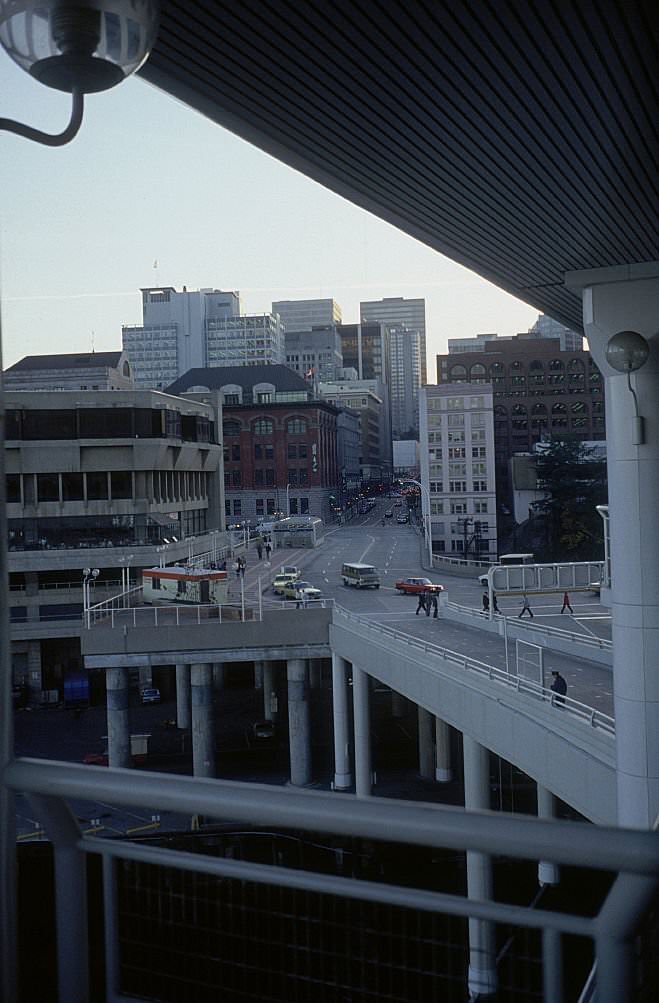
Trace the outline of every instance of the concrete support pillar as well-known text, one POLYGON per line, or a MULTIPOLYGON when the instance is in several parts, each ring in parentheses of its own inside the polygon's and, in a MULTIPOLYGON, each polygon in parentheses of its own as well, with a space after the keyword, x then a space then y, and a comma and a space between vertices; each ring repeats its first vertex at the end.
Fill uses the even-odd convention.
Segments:
MULTIPOLYGON (((495 928, 492 922, 469 918, 469 957, 468 988, 470 993, 479 998, 494 995, 497 986, 495 928)), ((465 809, 475 811, 490 810, 489 768, 489 751, 475 740, 463 735, 464 767, 465 809)), ((468 851, 467 856, 467 896, 476 900, 487 900, 492 898, 493 885, 491 861, 489 855, 468 851)))
POLYGON ((308 688, 308 673, 305 659, 288 659, 287 664, 289 740, 290 762, 290 783, 295 786, 303 786, 311 783, 312 777, 309 697, 308 688))
POLYGON ((221 663, 214 663, 212 666, 212 687, 214 691, 220 691, 224 689, 225 681, 225 666, 221 663))
POLYGON ((213 691, 212 680, 212 667, 210 663, 199 663, 191 665, 191 716, 193 763, 193 775, 200 777, 215 777, 215 725, 212 696, 213 691))
POLYGON ((263 689, 263 680, 264 674, 263 670, 264 662, 262 661, 254 661, 254 687, 257 689, 263 689))
POLYGON ((612 616, 614 710, 616 723, 617 812, 619 826, 650 829, 659 813, 659 756, 656 749, 659 732, 659 534, 657 519, 659 498, 659 261, 566 273, 565 284, 582 295, 584 328, 593 357, 605 380, 612 616), (607 360, 606 350, 613 337, 624 332, 634 332, 644 339, 650 355, 631 375, 612 366, 607 360))
POLYGON ((151 688, 153 679, 152 672, 152 666, 148 664, 139 667, 139 687, 140 691, 146 688, 151 688))
POLYGON ((369 675, 353 664, 352 672, 353 682, 353 706, 355 757, 355 792, 357 796, 366 797, 372 794, 372 773, 370 719, 370 702, 369 675))
POLYGON ((318 690, 321 686, 321 673, 322 659, 311 659, 309 664, 310 682, 310 686, 312 690, 318 690))
POLYGON ((447 723, 438 718, 435 718, 435 779, 439 782, 450 782, 453 778, 451 763, 450 740, 450 729, 447 723))
POLYGON ((41 643, 37 640, 31 640, 27 642, 27 680, 29 692, 29 704, 37 704, 41 703, 43 686, 41 652, 41 643))
POLYGON ((277 697, 274 685, 274 667, 272 662, 263 661, 263 690, 264 712, 264 720, 275 721, 277 716, 276 710, 277 697))
POLYGON ((435 771, 434 763, 433 730, 434 719, 432 714, 424 708, 419 706, 417 709, 418 713, 418 745, 419 773, 422 778, 429 779, 434 779, 435 771))
MULTIPOLYGON (((555 817, 555 799, 553 794, 543 786, 537 783, 537 813, 539 818, 550 819, 555 817)), ((555 885, 559 883, 559 868, 557 864, 547 861, 539 861, 538 866, 538 880, 540 885, 555 885)))
POLYGON ((108 761, 110 767, 130 768, 132 764, 130 749, 129 703, 129 672, 126 666, 106 670, 107 722, 108 748, 108 761))
POLYGON ((177 664, 175 668, 176 684, 177 728, 186 730, 191 728, 191 695, 190 666, 185 664, 177 664))
POLYGON ((391 699, 391 706, 392 716, 395 718, 400 718, 404 717, 406 709, 406 698, 394 690, 392 690, 391 699))
POLYGON ((350 770, 349 726, 346 664, 344 659, 336 655, 332 654, 332 686, 333 708, 334 750, 334 785, 336 790, 344 790, 350 787, 352 783, 352 778, 350 770))

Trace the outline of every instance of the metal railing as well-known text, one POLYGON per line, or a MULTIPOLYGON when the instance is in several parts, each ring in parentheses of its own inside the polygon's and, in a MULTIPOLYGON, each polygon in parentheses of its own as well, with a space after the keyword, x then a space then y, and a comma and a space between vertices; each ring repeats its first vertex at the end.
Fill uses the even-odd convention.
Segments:
POLYGON ((570 717, 581 721, 611 736, 615 736, 615 722, 613 718, 597 709, 567 696, 560 697, 548 688, 533 681, 506 671, 429 641, 407 634, 387 625, 374 623, 341 607, 335 607, 335 619, 341 618, 359 627, 359 633, 363 638, 364 628, 377 638, 387 639, 387 649, 391 651, 391 641, 398 643, 407 651, 417 650, 442 660, 445 665, 483 678, 553 707, 560 707, 570 717))
MULTIPOLYGON (((264 598, 255 592, 252 596, 245 590, 243 603, 240 599, 222 604, 174 604, 127 606, 121 604, 119 596, 90 608, 85 614, 86 626, 91 630, 95 625, 113 628, 125 627, 134 629, 163 626, 188 627, 192 624, 215 622, 219 624, 230 621, 262 621, 264 611, 298 610, 316 608, 333 608, 334 599, 295 600, 264 598)), ((140 587, 130 591, 141 592, 140 587)))
MULTIPOLYGON (((608 651, 612 650, 612 644, 611 640, 583 632, 571 631, 545 624, 537 624, 529 619, 521 619, 517 616, 507 617, 503 614, 492 613, 491 619, 499 622, 505 619, 513 621, 515 625, 527 631, 548 637, 560 638, 573 643, 608 651)), ((488 622, 490 618, 480 610, 476 609, 472 606, 468 606, 449 601, 442 607, 473 619, 475 627, 482 626, 484 621, 488 622)))
MULTIPOLYGON (((90 999, 86 902, 86 861, 91 854, 103 859, 103 904, 105 939, 106 1000, 111 1003, 124 999, 122 952, 128 948, 133 958, 140 948, 120 936, 117 860, 164 867, 181 876, 187 872, 288 890, 302 889, 315 895, 416 910, 419 914, 446 915, 540 931, 543 1003, 563 1003, 563 937, 591 937, 597 969, 597 999, 604 1003, 636 998, 638 971, 633 937, 646 920, 659 883, 658 834, 598 827, 583 823, 539 820, 528 816, 473 812, 427 804, 267 787, 260 785, 112 769, 91 772, 84 766, 20 758, 9 764, 3 778, 9 790, 27 793, 54 848, 57 979, 60 1003, 86 1003, 90 999), (347 836, 417 847, 446 849, 614 872, 617 876, 594 915, 522 906, 419 887, 344 877, 315 869, 303 870, 82 834, 65 799, 101 799, 104 803, 205 816, 213 819, 323 833, 340 838, 347 836)), ((186 923, 194 923, 192 902, 186 923)), ((143 967, 154 965, 146 955, 143 967)))

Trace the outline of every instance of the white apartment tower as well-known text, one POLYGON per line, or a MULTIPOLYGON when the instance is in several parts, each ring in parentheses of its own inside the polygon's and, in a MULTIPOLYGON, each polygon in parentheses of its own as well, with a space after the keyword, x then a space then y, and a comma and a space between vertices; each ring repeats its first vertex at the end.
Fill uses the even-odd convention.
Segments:
POLYGON ((389 328, 418 332, 420 339, 420 379, 423 386, 427 381, 425 298, 419 298, 390 297, 375 301, 360 302, 360 319, 362 323, 371 322, 383 323, 389 328))
POLYGON ((423 387, 420 391, 420 465, 424 499, 430 503, 431 534, 434 552, 487 561, 496 559, 497 543, 493 395, 491 384, 479 385, 462 383, 423 387))

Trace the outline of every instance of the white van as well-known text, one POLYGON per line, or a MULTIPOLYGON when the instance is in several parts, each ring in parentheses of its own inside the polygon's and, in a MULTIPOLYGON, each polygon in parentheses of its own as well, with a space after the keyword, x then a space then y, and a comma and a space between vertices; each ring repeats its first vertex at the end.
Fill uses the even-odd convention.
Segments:
POLYGON ((376 588, 380 588, 380 581, 378 572, 376 568, 370 565, 353 562, 343 563, 341 572, 344 585, 360 588, 371 587, 376 588))

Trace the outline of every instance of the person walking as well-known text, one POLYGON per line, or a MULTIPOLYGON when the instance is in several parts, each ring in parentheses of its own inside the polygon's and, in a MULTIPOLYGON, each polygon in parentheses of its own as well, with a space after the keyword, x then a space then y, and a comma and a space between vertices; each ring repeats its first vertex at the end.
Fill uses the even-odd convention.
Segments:
POLYGON ((426 601, 425 592, 420 592, 418 598, 418 603, 415 615, 418 615, 420 610, 426 611, 426 601))
POLYGON ((259 541, 256 546, 257 554, 259 562, 262 558, 263 550, 262 543, 259 541))
POLYGON ((438 618, 438 601, 437 596, 434 592, 430 598, 432 604, 433 612, 433 618, 438 618))
POLYGON ((561 614, 565 611, 566 607, 569 610, 570 614, 573 614, 573 610, 570 603, 569 596, 568 592, 566 590, 563 595, 563 604, 561 610, 561 614))
POLYGON ((484 614, 489 612, 490 607, 488 593, 483 591, 482 602, 482 611, 484 614))
POLYGON ((500 611, 498 606, 497 597, 495 592, 493 592, 492 595, 493 605, 493 609, 494 613, 499 614, 500 614, 500 611))
POLYGON ((267 539, 265 544, 266 560, 270 561, 271 550, 272 550, 271 544, 269 539, 267 539))
POLYGON ((432 605, 432 592, 427 591, 425 595, 425 604, 426 616, 430 616, 431 609, 432 605))
POLYGON ((563 676, 556 670, 552 670, 553 681, 549 689, 556 694, 555 703, 558 705, 565 705, 565 696, 567 692, 567 683, 563 676))
POLYGON ((522 607, 517 617, 522 618, 524 613, 528 611, 530 618, 535 618, 531 608, 527 595, 523 593, 522 607))

